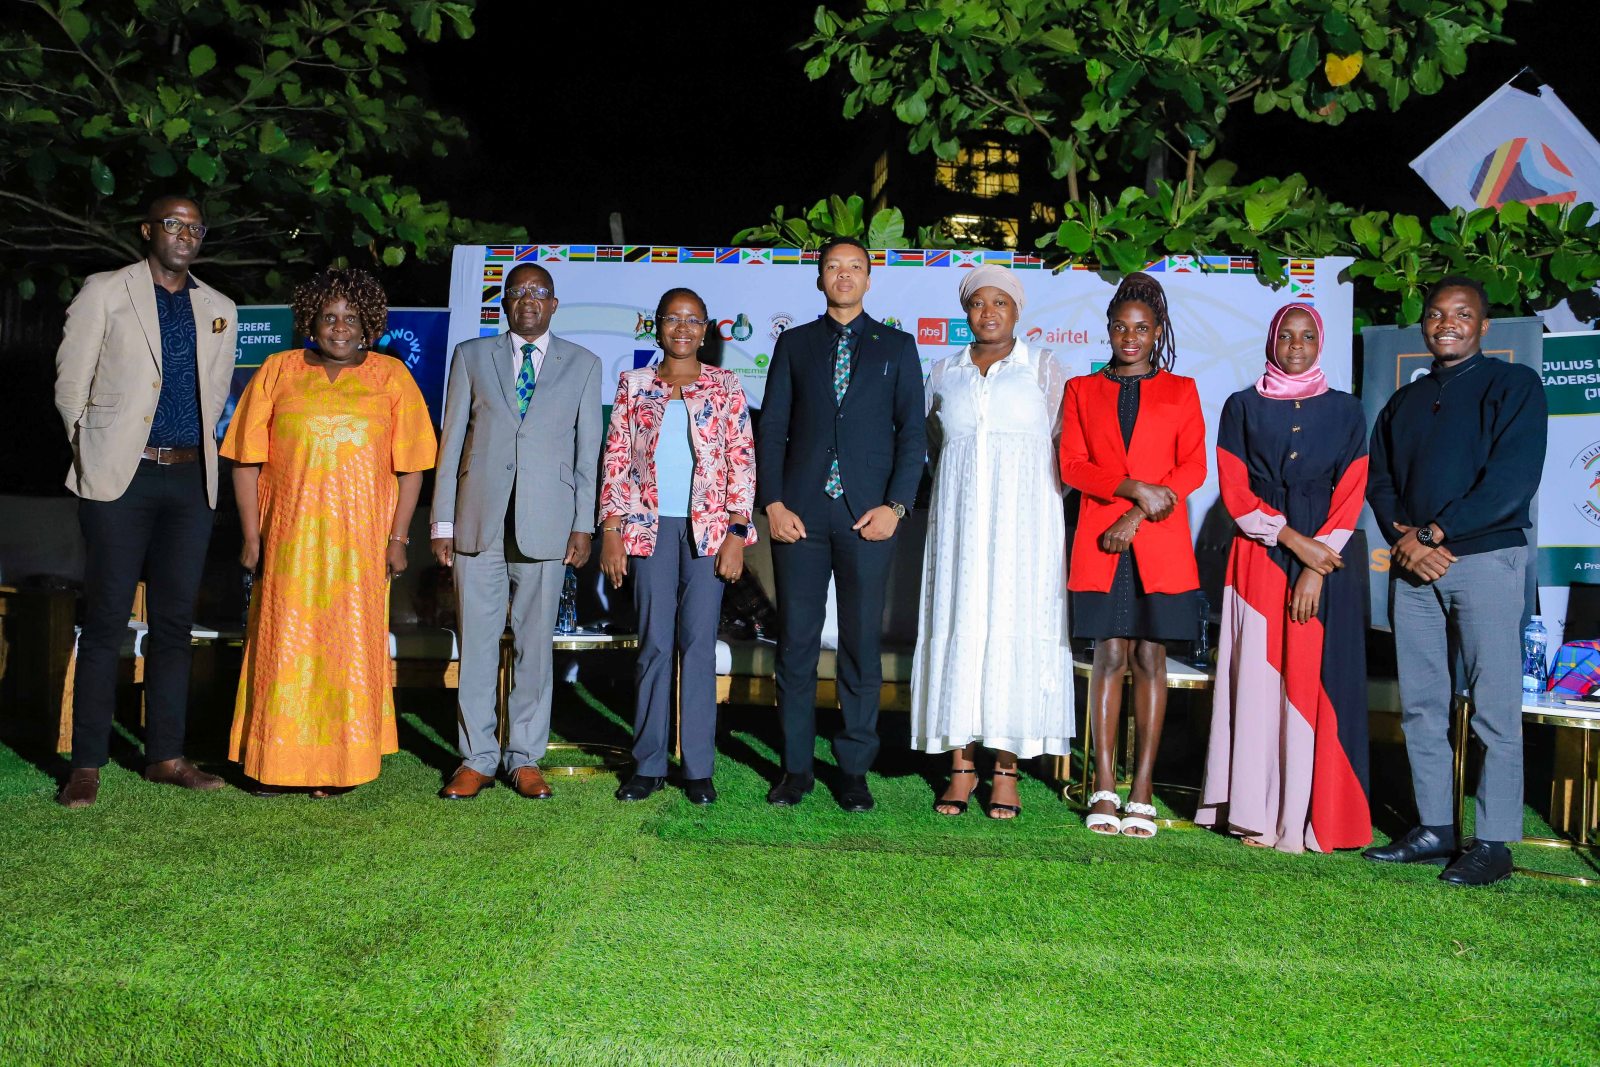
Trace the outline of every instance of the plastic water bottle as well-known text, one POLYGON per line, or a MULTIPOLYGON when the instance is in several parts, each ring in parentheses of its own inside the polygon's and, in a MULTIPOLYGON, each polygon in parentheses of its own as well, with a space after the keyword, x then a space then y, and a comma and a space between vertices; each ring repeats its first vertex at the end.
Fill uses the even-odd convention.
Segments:
POLYGON ((577 630, 577 574, 571 565, 566 567, 555 630, 561 634, 571 634, 577 630))
POLYGON ((1547 687, 1548 670, 1546 655, 1548 636, 1541 616, 1535 614, 1524 628, 1522 636, 1523 662, 1523 676, 1522 689, 1525 694, 1541 694, 1547 687))

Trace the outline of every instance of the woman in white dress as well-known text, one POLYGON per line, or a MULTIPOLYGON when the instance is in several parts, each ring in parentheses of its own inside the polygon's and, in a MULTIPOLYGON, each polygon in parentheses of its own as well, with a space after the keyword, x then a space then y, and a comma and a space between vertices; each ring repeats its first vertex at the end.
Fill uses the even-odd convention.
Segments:
POLYGON ((1020 282, 1010 269, 988 264, 965 273, 959 293, 974 340, 960 352, 933 365, 928 386, 928 447, 934 471, 912 688, 912 746, 919 751, 951 754, 951 780, 933 807, 941 815, 962 815, 978 785, 977 750, 980 745, 995 751, 988 817, 1006 819, 1019 816, 1016 761, 1043 754, 1066 755, 1073 732, 1073 687, 1066 590, 1063 491, 1055 456, 1067 370, 1049 351, 1032 349, 1013 335, 1025 297, 1020 282))

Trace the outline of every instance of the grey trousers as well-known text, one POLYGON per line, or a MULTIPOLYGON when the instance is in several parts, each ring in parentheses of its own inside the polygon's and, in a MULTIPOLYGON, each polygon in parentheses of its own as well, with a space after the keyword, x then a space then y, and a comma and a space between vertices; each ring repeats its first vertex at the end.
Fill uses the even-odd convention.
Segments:
POLYGON ((1428 584, 1398 573, 1391 583, 1391 621, 1396 643, 1402 721, 1421 824, 1440 826, 1452 823, 1452 750, 1449 732, 1452 692, 1451 649, 1459 646, 1474 707, 1472 729, 1486 749, 1476 800, 1476 836, 1483 841, 1506 842, 1521 840, 1523 815, 1523 770, 1520 630, 1524 603, 1524 576, 1530 548, 1514 547, 1461 557, 1438 582, 1428 584))
POLYGON ((716 705, 715 651, 724 585, 715 575, 713 556, 695 556, 688 519, 661 516, 654 554, 631 559, 634 597, 639 619, 640 647, 636 668, 635 761, 639 775, 666 776, 668 766, 675 645, 681 656, 680 724, 683 774, 687 780, 713 776, 716 705))
POLYGON ((473 554, 456 553, 453 566, 460 632, 458 708, 458 740, 463 763, 481 774, 493 775, 503 766, 508 773, 541 759, 548 744, 553 693, 553 634, 565 570, 561 560, 531 560, 502 534, 484 551, 473 554), (501 636, 505 629, 508 597, 514 645, 513 687, 509 698, 507 743, 502 753, 497 736, 497 687, 501 636))

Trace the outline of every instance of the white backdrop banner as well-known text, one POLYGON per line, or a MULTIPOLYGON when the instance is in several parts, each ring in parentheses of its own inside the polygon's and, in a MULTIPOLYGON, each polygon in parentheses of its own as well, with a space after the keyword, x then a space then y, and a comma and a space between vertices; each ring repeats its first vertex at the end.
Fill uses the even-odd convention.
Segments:
MULTIPOLYGON (((505 276, 520 262, 537 262, 551 273, 559 302, 553 332, 598 354, 604 363, 603 400, 609 404, 619 372, 648 364, 657 356, 652 317, 660 295, 676 285, 692 288, 704 298, 720 339, 720 365, 739 373, 752 406, 760 406, 773 343, 784 328, 822 314, 823 301, 816 287, 815 253, 779 248, 699 248, 656 246, 505 245, 456 247, 452 267, 449 344, 504 331, 500 302, 505 276)), ((1289 284, 1276 291, 1260 283, 1248 258, 1171 256, 1148 267, 1166 289, 1178 350, 1177 372, 1197 378, 1208 429, 1208 446, 1214 446, 1216 422, 1226 396, 1252 382, 1263 371, 1265 331, 1276 309, 1293 299, 1315 303, 1329 332, 1322 365, 1334 388, 1351 391, 1353 288, 1337 279, 1349 259, 1291 260, 1289 284)), ((1020 271, 1027 298, 1018 333, 1032 345, 1053 349, 1073 373, 1088 373, 1101 367, 1109 356, 1105 311, 1115 286, 1090 270, 1049 271, 1036 256, 991 251, 875 250, 867 313, 909 332, 917 339, 925 371, 934 361, 956 352, 970 338, 956 293, 963 269, 996 262, 1020 271)), ((1213 470, 1190 504, 1196 530, 1217 497, 1213 470)))

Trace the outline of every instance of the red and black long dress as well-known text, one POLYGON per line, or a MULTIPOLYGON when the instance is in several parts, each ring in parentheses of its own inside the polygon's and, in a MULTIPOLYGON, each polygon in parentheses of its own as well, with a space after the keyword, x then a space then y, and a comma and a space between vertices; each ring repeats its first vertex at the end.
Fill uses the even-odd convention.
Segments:
POLYGON ((1236 523, 1224 593, 1214 709, 1203 790, 1196 820, 1286 852, 1364 847, 1372 838, 1368 799, 1368 740, 1364 635, 1367 583, 1365 560, 1346 558, 1344 567, 1327 575, 1316 616, 1304 624, 1291 623, 1287 604, 1303 568, 1297 557, 1276 542, 1285 524, 1342 552, 1359 520, 1367 479, 1367 433, 1360 401, 1338 390, 1299 400, 1269 399, 1250 387, 1228 398, 1218 428, 1217 459, 1221 498, 1236 523))

